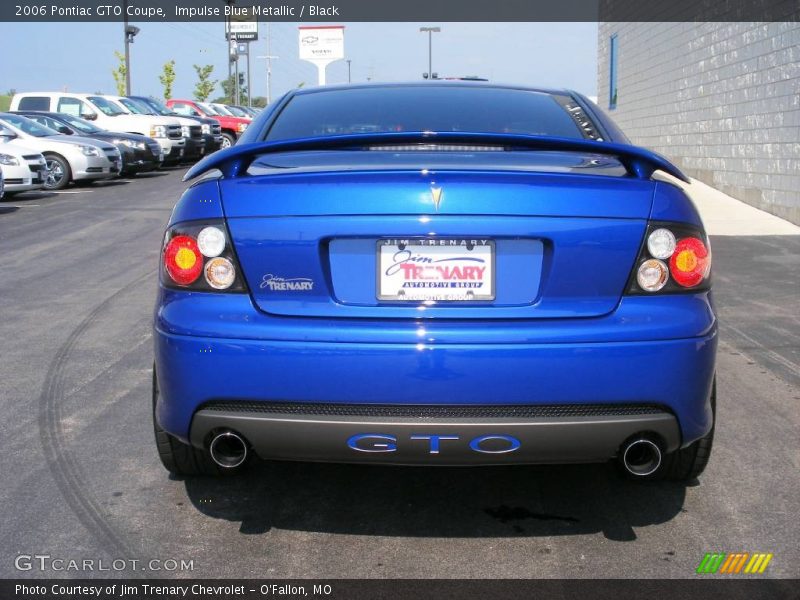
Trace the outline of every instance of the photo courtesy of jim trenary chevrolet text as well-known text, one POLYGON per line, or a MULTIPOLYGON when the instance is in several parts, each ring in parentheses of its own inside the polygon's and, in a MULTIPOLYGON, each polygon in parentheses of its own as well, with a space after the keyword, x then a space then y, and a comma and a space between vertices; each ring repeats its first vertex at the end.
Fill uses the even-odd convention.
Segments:
POLYGON ((6 0, 0 6, 0 402, 0 600, 432 599, 787 599, 800 597, 800 102, 800 2, 796 0, 496 0, 6 0))

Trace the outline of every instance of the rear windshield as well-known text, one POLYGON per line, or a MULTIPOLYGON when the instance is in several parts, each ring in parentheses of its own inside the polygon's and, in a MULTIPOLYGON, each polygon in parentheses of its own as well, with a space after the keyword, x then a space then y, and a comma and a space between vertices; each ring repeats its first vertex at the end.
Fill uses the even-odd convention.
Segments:
POLYGON ((280 113, 265 138, 273 140, 347 134, 415 131, 511 133, 553 136, 582 139, 586 137, 566 108, 573 100, 567 95, 522 90, 486 87, 446 86, 419 85, 421 86, 359 88, 296 94, 280 113))

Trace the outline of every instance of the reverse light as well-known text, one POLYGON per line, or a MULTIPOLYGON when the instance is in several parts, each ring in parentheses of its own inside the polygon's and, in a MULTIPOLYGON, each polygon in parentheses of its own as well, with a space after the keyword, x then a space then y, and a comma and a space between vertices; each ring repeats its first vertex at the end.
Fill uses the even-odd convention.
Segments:
POLYGON ((203 258, 194 238, 186 235, 179 235, 172 238, 168 243, 164 252, 164 265, 168 274, 173 281, 180 285, 188 285, 194 283, 199 277, 203 269, 203 258))
POLYGON ((217 257, 224 251, 226 243, 225 234, 219 229, 215 227, 204 227, 199 233, 197 237, 197 242, 200 252, 206 257, 212 258, 217 257))
POLYGON ((208 284, 215 289, 221 290, 229 288, 234 282, 236 275, 235 269, 231 261, 223 257, 216 257, 207 262, 205 268, 205 278, 208 284))
POLYGON ((648 250, 653 258, 660 259, 668 259, 673 255, 676 245, 676 240, 675 236, 669 229, 663 228, 658 228, 648 235, 647 246, 648 250))
POLYGON ((649 292, 661 291, 669 279, 669 270, 667 266, 663 261, 656 259, 649 259, 642 263, 637 272, 637 282, 642 289, 649 292))
POLYGON ((688 237, 677 242, 675 250, 670 259, 670 270, 675 281, 684 288, 691 288, 698 286, 708 275, 711 263, 709 252, 703 241, 695 237, 688 237))

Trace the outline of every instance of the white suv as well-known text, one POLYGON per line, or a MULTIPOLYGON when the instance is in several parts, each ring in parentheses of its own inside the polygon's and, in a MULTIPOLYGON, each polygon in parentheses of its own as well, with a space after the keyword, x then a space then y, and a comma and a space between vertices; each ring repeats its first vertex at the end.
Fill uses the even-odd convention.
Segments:
POLYGON ((183 157, 185 142, 180 124, 172 118, 159 116, 129 114, 117 104, 100 95, 59 92, 27 92, 15 94, 12 99, 10 110, 28 110, 58 112, 93 121, 98 127, 114 132, 139 134, 154 138, 162 148, 165 162, 177 162, 183 157))

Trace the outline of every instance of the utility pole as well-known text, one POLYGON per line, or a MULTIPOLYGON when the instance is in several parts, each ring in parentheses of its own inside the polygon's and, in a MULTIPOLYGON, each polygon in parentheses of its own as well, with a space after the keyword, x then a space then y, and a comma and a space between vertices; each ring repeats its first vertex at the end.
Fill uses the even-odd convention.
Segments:
POLYGON ((267 50, 268 54, 266 55, 257 56, 258 59, 267 59, 267 92, 266 101, 268 106, 272 100, 271 86, 272 72, 271 66, 272 60, 280 58, 279 56, 273 55, 271 53, 271 23, 267 21, 267 50))
POLYGON ((441 27, 420 27, 419 32, 428 32, 429 42, 429 59, 428 72, 427 79, 433 79, 432 62, 432 34, 437 33, 441 31, 441 27))
POLYGON ((351 59, 347 59, 346 62, 347 62, 348 70, 348 83, 351 83, 351 59))

